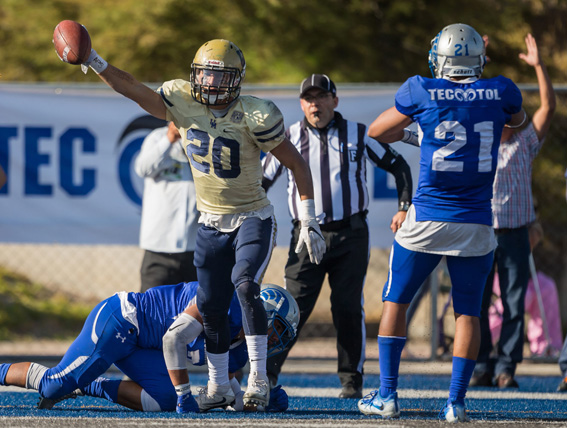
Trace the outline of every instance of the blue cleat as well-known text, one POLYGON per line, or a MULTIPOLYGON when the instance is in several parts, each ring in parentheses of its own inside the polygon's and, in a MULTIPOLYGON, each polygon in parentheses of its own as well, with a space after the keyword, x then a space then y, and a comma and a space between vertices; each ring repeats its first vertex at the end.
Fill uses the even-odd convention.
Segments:
POLYGON ((466 414, 465 405, 457 402, 448 400, 444 407, 441 411, 439 415, 439 419, 444 419, 448 422, 452 423, 465 422, 469 422, 470 420, 466 414))
POLYGON ((190 390, 188 392, 182 395, 177 398, 176 412, 181 414, 188 413, 199 413, 200 411, 198 404, 194 397, 193 398, 192 394, 190 390))
POLYGON ((400 414, 397 392, 392 393, 386 397, 381 397, 379 390, 374 390, 363 398, 358 401, 358 408, 363 414, 370 415, 379 415, 386 419, 395 418, 399 418, 400 414))

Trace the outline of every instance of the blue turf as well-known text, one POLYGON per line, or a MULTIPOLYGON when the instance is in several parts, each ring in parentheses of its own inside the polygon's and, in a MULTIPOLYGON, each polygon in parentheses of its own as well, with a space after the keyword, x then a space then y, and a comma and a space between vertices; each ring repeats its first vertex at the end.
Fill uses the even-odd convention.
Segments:
MULTIPOLYGON (((36 406, 39 396, 36 392, 0 392, 0 415, 8 417, 35 417, 140 418, 177 419, 181 418, 210 419, 226 419, 243 418, 243 413, 216 411, 190 416, 164 412, 156 413, 135 412, 103 400, 89 397, 81 397, 60 402, 51 410, 38 410, 36 406)), ((520 420, 567 421, 567 401, 559 399, 564 396, 558 394, 558 399, 466 399, 468 413, 472 420, 498 421, 503 420, 520 420)), ((379 417, 361 415, 356 406, 357 401, 323 397, 324 398, 290 397, 290 410, 282 414, 263 414, 247 413, 245 417, 253 419, 273 418, 292 419, 330 419, 341 420, 380 419, 379 417)), ((403 398, 403 393, 400 399, 403 419, 436 420, 446 398, 403 398)), ((336 388, 340 386, 336 374, 285 374, 280 377, 281 384, 293 387, 303 387, 336 388)), ((450 377, 446 375, 402 375, 400 379, 400 389, 448 390, 450 377)), ((519 376, 520 392, 554 392, 559 379, 552 377, 519 376)), ((367 375, 365 381, 365 388, 377 387, 379 383, 378 375, 367 375)), ((206 374, 191 374, 192 385, 204 385, 206 381, 206 374)), ((489 390, 488 388, 471 388, 478 391, 489 390)), ((490 391, 498 391, 492 387, 490 391)))

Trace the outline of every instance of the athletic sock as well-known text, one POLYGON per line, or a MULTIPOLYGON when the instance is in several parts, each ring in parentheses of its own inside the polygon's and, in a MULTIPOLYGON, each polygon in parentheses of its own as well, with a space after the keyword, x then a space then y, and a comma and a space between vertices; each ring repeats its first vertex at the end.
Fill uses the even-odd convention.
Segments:
POLYGON ((120 384, 123 380, 112 380, 100 377, 85 387, 80 389, 82 393, 87 396, 103 398, 113 403, 117 403, 118 395, 118 389, 120 384))
POLYGON ((5 379, 10 366, 12 365, 10 364, 0 364, 0 385, 6 385, 5 383, 5 379))
POLYGON ((380 393, 381 397, 385 398, 397 390, 399 371, 399 367, 401 358, 401 354, 406 341, 406 337, 400 337, 378 336, 379 357, 380 377, 380 393))
POLYGON ((266 367, 267 351, 268 346, 267 341, 267 335, 255 335, 253 336, 246 336, 246 343, 248 350, 249 359, 250 363, 250 374, 255 372, 263 378, 267 377, 266 367))
POLYGON ((467 389, 475 367, 476 362, 477 361, 459 357, 453 357, 452 366, 452 373, 449 394, 449 400, 460 404, 464 404, 464 399, 466 395, 467 389))
POLYGON ((229 360, 229 353, 215 354, 207 352, 208 367, 209 377, 209 382, 214 385, 221 386, 228 386, 230 381, 229 380, 228 372, 229 360))

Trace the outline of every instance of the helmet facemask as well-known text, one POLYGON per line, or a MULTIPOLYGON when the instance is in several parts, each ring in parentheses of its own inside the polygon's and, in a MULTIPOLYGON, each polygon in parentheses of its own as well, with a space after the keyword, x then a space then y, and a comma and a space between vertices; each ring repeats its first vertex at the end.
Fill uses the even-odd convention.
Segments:
POLYGON ((195 100, 206 105, 223 105, 228 104, 237 98, 240 93, 240 83, 242 79, 240 70, 235 68, 215 67, 192 63, 191 68, 192 95, 195 100))

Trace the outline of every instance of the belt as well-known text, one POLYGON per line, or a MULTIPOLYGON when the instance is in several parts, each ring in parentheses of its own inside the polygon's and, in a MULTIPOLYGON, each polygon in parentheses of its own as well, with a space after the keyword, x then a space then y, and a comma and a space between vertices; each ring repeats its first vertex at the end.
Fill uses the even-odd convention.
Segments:
POLYGON ((525 229, 528 227, 526 226, 520 226, 522 227, 514 228, 500 228, 494 229, 495 234, 499 235, 509 233, 511 232, 520 230, 525 229))

